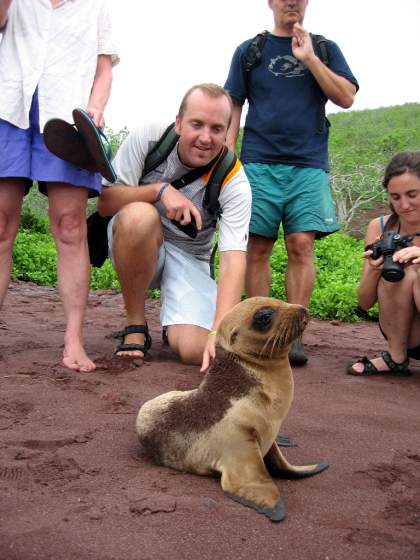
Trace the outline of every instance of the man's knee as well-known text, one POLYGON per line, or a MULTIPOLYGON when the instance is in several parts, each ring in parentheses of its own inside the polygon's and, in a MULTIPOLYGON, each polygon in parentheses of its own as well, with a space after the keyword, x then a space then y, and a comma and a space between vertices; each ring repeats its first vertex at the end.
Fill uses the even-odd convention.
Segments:
POLYGON ((201 365, 205 346, 207 339, 207 331, 204 329, 190 325, 173 325, 168 327, 168 339, 170 348, 179 356, 182 362, 188 365, 201 365))
POLYGON ((271 239, 256 235, 250 235, 247 250, 247 259, 248 263, 266 261, 270 258, 273 248, 275 241, 271 239))
POLYGON ((201 352, 195 348, 190 347, 187 345, 181 345, 179 348, 178 354, 182 362, 187 365, 201 365, 203 357, 203 349, 201 352))
POLYGON ((302 232, 304 233, 289 234, 291 235, 286 236, 286 247, 288 255, 289 260, 305 263, 313 260, 314 235, 311 233, 302 232))
POLYGON ((162 228, 159 214, 153 205, 147 203, 139 202, 127 204, 119 211, 113 223, 113 234, 116 244, 121 238, 126 242, 136 242, 143 239, 159 239, 162 235, 162 228))

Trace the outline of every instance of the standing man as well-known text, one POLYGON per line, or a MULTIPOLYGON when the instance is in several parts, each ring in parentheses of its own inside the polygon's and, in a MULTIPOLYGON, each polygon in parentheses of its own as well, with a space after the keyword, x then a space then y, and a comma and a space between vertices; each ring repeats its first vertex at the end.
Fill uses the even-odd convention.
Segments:
POLYGON ((142 127, 134 130, 123 142, 113 162, 118 181, 103 188, 98 205, 100 215, 113 216, 108 228, 110 255, 119 277, 127 315, 126 327, 118 334, 122 341, 114 351, 119 356, 143 357, 152 344, 145 319, 145 299, 148 288, 161 287, 161 324, 167 329, 168 343, 185 364, 202 364, 202 371, 206 370, 215 353, 214 334, 224 315, 240 300, 245 280, 246 254, 251 206, 251 188, 241 165, 238 160, 223 181, 219 197, 219 288, 210 275, 210 261, 216 224, 215 217, 206 208, 204 201, 207 180, 222 153, 231 118, 232 104, 229 94, 222 87, 212 84, 203 84, 193 87, 186 93, 180 107, 175 124, 178 141, 162 163, 143 177, 146 156, 167 129, 168 123, 142 127), (195 222, 198 233, 194 239, 178 227, 191 225, 195 222), (178 186, 181 178, 187 183, 178 190, 172 184, 178 186))
POLYGON ((51 118, 60 118, 71 122, 73 109, 80 106, 86 110, 99 128, 104 126, 103 112, 110 94, 112 79, 112 66, 119 61, 112 38, 111 20, 105 0, 0 0, 0 29, 4 30, 0 49, 0 307, 4 300, 10 280, 12 249, 18 228, 23 197, 37 180, 40 192, 48 196, 50 226, 58 252, 57 265, 58 286, 66 320, 66 329, 64 337, 63 365, 73 370, 87 372, 94 370, 95 365, 85 352, 82 333, 82 328, 89 288, 90 274, 85 215, 88 196, 97 196, 101 187, 101 175, 85 171, 56 157, 46 147, 43 136, 44 124, 51 118))
MULTIPOLYGON (((265 296, 269 294, 271 279, 270 258, 280 224, 283 225, 288 261, 285 278, 287 301, 309 307, 315 276, 313 257, 314 240, 338 230, 328 179, 328 122, 325 116, 325 104, 329 100, 346 109, 352 105, 358 85, 338 46, 331 41, 327 41, 328 66, 321 60, 316 40, 302 27, 308 0, 267 0, 274 16, 274 29, 256 49, 262 55, 256 66, 247 71, 252 49, 255 55, 255 43, 252 39, 244 42, 235 50, 225 88, 230 92, 234 103, 232 121, 227 137, 227 146, 234 150, 238 134, 243 103, 248 99, 249 109, 245 124, 241 156, 252 189, 253 201, 247 260, 246 288, 248 296, 265 296)), ((288 355, 292 364, 304 364, 307 360, 302 341, 297 340, 288 355)))

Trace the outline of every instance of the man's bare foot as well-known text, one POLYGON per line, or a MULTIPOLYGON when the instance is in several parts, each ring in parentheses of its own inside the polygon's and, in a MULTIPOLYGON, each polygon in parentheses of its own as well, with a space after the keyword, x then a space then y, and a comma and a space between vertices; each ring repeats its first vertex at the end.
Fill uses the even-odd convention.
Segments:
POLYGON ((72 370, 87 373, 93 371, 96 367, 95 363, 91 360, 87 356, 83 347, 81 344, 73 343, 75 344, 66 344, 63 353, 63 365, 72 370))

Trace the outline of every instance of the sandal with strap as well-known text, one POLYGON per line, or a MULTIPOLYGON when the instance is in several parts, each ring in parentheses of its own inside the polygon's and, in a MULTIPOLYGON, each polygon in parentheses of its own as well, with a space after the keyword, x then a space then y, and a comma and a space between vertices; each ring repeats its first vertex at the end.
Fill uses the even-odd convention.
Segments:
POLYGON ((354 369, 352 365, 348 367, 347 372, 348 374, 358 376, 386 375, 390 374, 394 374, 398 376, 408 376, 412 374, 409 368, 409 361, 408 357, 403 363, 398 363, 393 360, 389 352, 386 351, 381 353, 382 358, 388 367, 388 370, 378 370, 371 360, 364 356, 356 362, 364 364, 364 369, 360 372, 354 369))
POLYGON ((152 340, 149 332, 147 323, 144 325, 132 325, 126 326, 123 330, 112 333, 112 337, 117 339, 121 339, 121 343, 117 345, 114 350, 114 354, 117 354, 118 352, 131 351, 139 351, 143 353, 143 357, 145 357, 152 344, 152 340), (124 341, 126 336, 135 333, 144 334, 144 344, 132 343, 125 343, 124 341))

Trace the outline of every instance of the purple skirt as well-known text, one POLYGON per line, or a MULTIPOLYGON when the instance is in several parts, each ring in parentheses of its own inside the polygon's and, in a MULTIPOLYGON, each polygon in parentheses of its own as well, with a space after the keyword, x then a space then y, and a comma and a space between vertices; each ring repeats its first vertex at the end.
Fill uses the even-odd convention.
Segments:
POLYGON ((33 181, 38 181, 39 189, 43 194, 47 194, 46 184, 50 182, 61 182, 74 186, 89 189, 89 197, 99 196, 101 189, 101 177, 99 173, 93 173, 82 169, 57 157, 49 151, 45 145, 43 136, 40 132, 39 121, 39 110, 37 89, 33 97, 29 116, 30 124, 29 129, 21 129, 4 120, 0 119, 0 178, 21 178, 26 180, 26 193, 31 187, 33 181))

